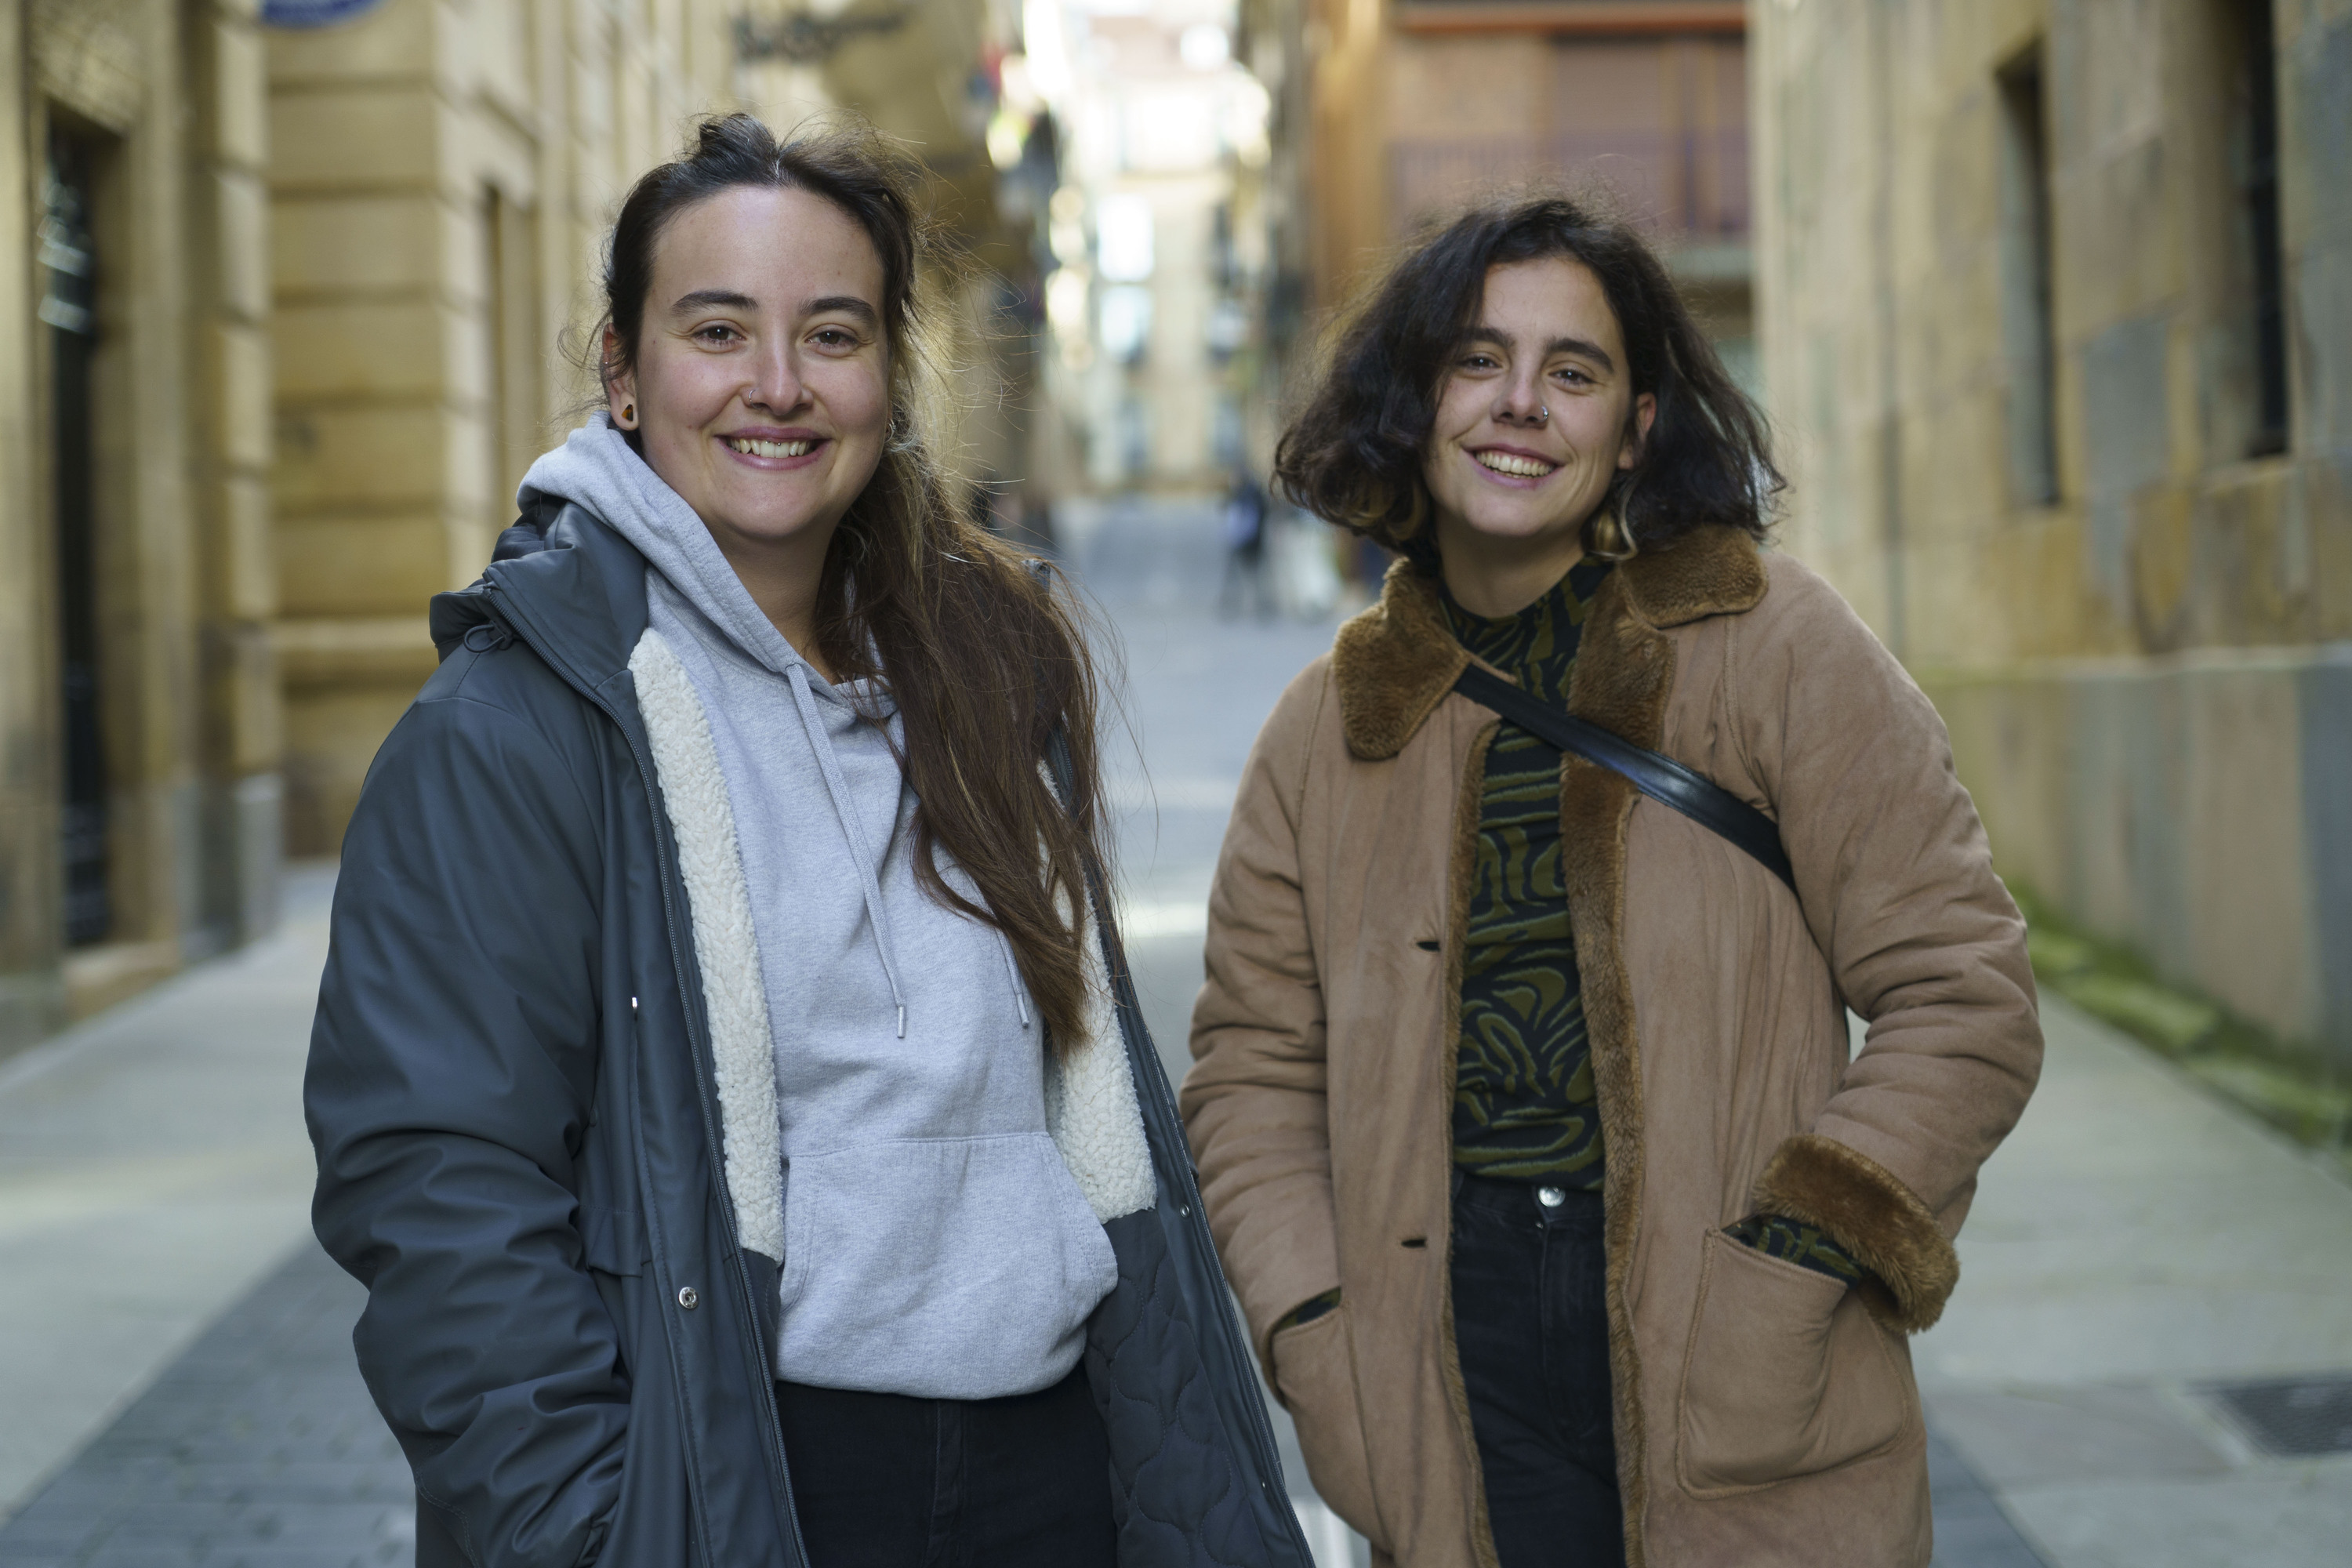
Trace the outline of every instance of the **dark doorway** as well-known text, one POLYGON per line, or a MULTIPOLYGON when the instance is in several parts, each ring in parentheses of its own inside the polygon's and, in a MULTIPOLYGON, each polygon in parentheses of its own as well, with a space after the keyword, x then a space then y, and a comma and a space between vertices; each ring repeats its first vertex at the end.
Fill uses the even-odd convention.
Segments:
POLYGON ((109 876, 107 783, 100 710, 99 585, 94 459, 94 362, 98 342, 98 255, 92 237, 98 148, 89 139, 55 127, 49 139, 37 256, 46 276, 38 319, 48 328, 52 400, 50 468, 58 575, 63 759, 62 842, 65 938, 69 946, 102 942, 114 923, 109 876))

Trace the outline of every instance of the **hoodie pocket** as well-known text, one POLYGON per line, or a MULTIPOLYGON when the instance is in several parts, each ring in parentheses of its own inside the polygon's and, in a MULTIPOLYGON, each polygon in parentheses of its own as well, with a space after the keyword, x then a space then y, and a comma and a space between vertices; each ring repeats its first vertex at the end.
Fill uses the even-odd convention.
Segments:
POLYGON ((1117 1282, 1117 1262, 1108 1239, 1047 1135, 1038 1132, 970 1139, 887 1141, 794 1157, 788 1163, 779 1373, 790 1381, 940 1398, 981 1399, 1034 1391, 1057 1382, 1078 1359, 1087 1318, 1117 1282))
POLYGON ((1885 1331, 1871 1318, 1860 1297, 1839 1280, 1770 1257, 1714 1230, 1707 1235, 1680 1404, 1680 1467, 1686 1489, 1702 1496, 1751 1489, 1836 1468, 1885 1449, 1913 1423, 1914 1392, 1885 1331))

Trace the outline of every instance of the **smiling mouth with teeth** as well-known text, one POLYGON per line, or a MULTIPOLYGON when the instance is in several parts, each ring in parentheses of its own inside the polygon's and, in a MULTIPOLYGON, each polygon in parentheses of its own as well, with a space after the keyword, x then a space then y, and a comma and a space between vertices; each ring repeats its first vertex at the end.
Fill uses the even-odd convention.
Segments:
POLYGON ((1559 465, 1527 457, 1488 449, 1472 454, 1478 463, 1491 470, 1512 477, 1541 478, 1553 471, 1559 465))
POLYGON ((730 438, 728 444, 735 450, 744 455, 772 458, 796 458, 807 454, 816 443, 807 439, 776 442, 748 438, 730 438))

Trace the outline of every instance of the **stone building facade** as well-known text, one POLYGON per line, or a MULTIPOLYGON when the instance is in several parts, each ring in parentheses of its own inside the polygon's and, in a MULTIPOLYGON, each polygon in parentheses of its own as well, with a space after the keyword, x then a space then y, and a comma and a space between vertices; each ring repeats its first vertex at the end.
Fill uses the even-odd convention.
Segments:
POLYGON ((641 171, 670 155, 693 114, 736 106, 732 7, 719 0, 587 5, 575 0, 388 0, 359 19, 313 30, 271 30, 267 44, 278 443, 271 494, 279 605, 272 634, 284 683, 288 841, 294 854, 333 854, 376 746, 436 663, 425 618, 429 596, 476 577, 512 510, 515 483, 592 390, 558 351, 567 331, 584 332, 600 238, 623 193, 641 171))
MULTIPOLYGON (((971 0, 936 0, 868 14, 785 0, 386 0, 362 18, 317 31, 272 30, 268 49, 278 455, 271 493, 280 610, 272 632, 284 685, 287 843, 299 856, 334 853, 374 750, 436 662, 425 623, 429 596, 478 574, 530 459, 561 438, 594 395, 576 360, 594 320, 600 244, 621 199, 639 174, 675 153, 696 115, 748 108, 782 130, 828 109, 852 109, 917 147, 935 179, 933 200, 976 250, 992 238, 994 172, 981 146, 991 102, 974 89, 992 13, 971 0)), ((976 416, 952 443, 985 455, 993 431, 976 416)), ((967 327, 984 298, 958 296, 967 327)))
POLYGON ((268 626, 275 612, 267 488, 271 449, 263 47, 252 0, 0 0, 0 1055, 273 923, 278 879, 281 711, 268 626))
POLYGON ((2005 874, 2092 931, 2133 945, 2168 977, 2352 1067, 2352 0, 1763 0, 1752 8, 1759 263, 1766 384, 1796 482, 1785 544, 1827 571, 1937 699, 2005 874))
POLYGON ((1306 155, 1297 173, 1306 212, 1309 310, 1328 314, 1419 228, 1480 197, 1538 185, 1596 197, 1654 237, 1738 374, 1752 372, 1745 5, 1727 0, 1251 0, 1254 58, 1276 80, 1304 79, 1306 155))
MULTIPOLYGON (((973 0, 934 0, 874 14, 768 0, 0 0, 0 1057, 274 924, 282 857, 333 855, 375 748, 435 664, 425 620, 428 598, 478 574, 530 458, 559 438, 593 390, 572 357, 592 323, 601 239, 628 184, 676 149, 695 115, 748 106, 782 127, 827 107, 856 110, 916 145, 934 177, 933 202, 986 267, 1008 247, 983 141, 995 90, 982 64, 1013 13, 973 0)), ((1003 407, 977 397, 948 440, 978 473, 1018 462, 1003 407)), ((957 337, 975 343, 1001 289, 986 270, 953 284, 957 337)))

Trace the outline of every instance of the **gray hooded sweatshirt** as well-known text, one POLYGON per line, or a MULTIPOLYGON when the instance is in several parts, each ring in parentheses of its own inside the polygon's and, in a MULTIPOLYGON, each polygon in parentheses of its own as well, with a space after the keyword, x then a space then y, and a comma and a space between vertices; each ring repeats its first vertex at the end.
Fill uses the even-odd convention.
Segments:
MULTIPOLYGON (((586 507, 647 558, 650 625, 681 663, 706 714, 735 825, 772 1038, 782 1158, 784 1251, 777 1375, 793 1383, 927 1397, 978 1399, 1036 1391, 1060 1381, 1081 1355, 1086 1321, 1117 1280, 1108 1237, 1047 1132, 1042 1033, 1007 941, 994 929, 946 909, 916 883, 910 823, 917 801, 892 753, 904 728, 887 690, 875 682, 827 683, 761 612, 698 517, 599 414, 528 471, 519 502, 555 498, 586 507)), ((977 887, 940 851, 942 874, 978 902, 977 887)))

